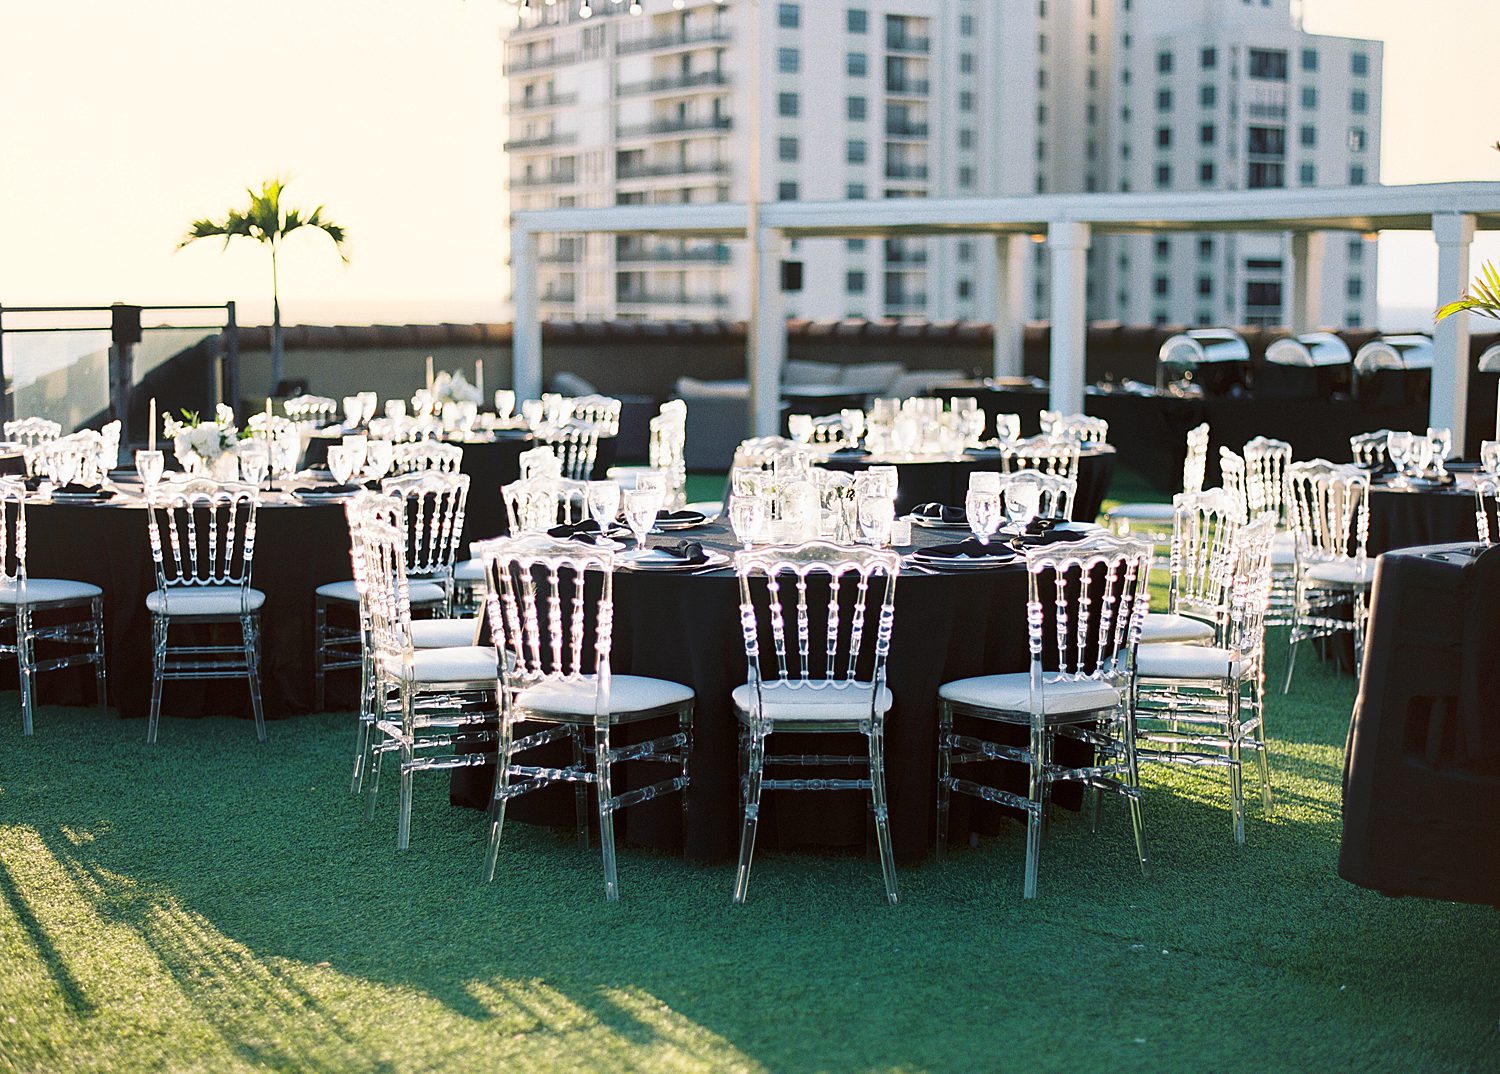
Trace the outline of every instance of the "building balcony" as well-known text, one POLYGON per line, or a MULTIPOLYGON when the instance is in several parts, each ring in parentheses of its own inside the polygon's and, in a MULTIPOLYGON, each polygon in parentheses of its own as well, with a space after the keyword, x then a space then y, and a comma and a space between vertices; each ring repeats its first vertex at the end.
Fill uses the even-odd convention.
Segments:
POLYGON ((579 101, 578 93, 565 93, 563 94, 551 94, 543 96, 521 97, 513 99, 509 102, 508 109, 511 114, 537 112, 573 106, 579 101))
POLYGON ((574 51, 569 53, 548 53, 541 56, 521 57, 505 62, 503 66, 503 74, 509 75, 561 66, 567 66, 577 61, 580 55, 574 51))
POLYGON ((889 180, 914 181, 925 181, 928 176, 928 166, 924 164, 901 164, 887 163, 884 172, 885 178, 889 180))
POLYGON ((568 146, 577 142, 577 134, 562 132, 551 132, 531 138, 519 139, 505 142, 503 148, 506 152, 547 148, 553 146, 568 146))
POLYGON ((644 292, 626 292, 617 295, 616 304, 622 306, 685 307, 722 309, 730 306, 730 298, 729 294, 715 293, 694 295, 644 292))
POLYGON ((888 96, 909 97, 925 97, 929 95, 930 82, 926 79, 902 78, 889 78, 886 82, 886 92, 888 96))
POLYGON ((537 260, 539 264, 554 265, 575 265, 579 258, 579 252, 575 250, 569 251, 552 251, 539 254, 537 260))
POLYGON ((922 249, 888 248, 884 251, 884 259, 887 265, 896 265, 925 266, 928 260, 927 251, 922 249))
POLYGON ((887 295, 884 304, 885 313, 889 316, 916 315, 926 315, 928 304, 927 294, 923 293, 912 293, 910 294, 887 295))
POLYGON ((931 42, 929 37, 900 33, 888 33, 886 37, 886 50, 890 52, 901 52, 927 54, 930 50, 931 42))
POLYGON ((660 120, 645 124, 627 125, 618 127, 616 133, 619 138, 636 138, 699 132, 716 133, 731 130, 732 122, 728 117, 712 117, 660 120))
POLYGON ((575 304, 577 297, 577 290, 544 291, 539 297, 540 303, 563 304, 575 304))
POLYGON ((644 264, 682 263, 723 265, 731 262, 732 254, 729 246, 717 246, 682 249, 664 248, 630 248, 616 251, 616 264, 644 264))
POLYGON ((730 170, 729 163, 722 161, 708 161, 704 162, 676 162, 657 164, 622 166, 617 169, 617 180, 623 181, 662 177, 675 177, 695 175, 704 175, 717 176, 728 174, 730 170))
POLYGON ((578 181, 576 171, 561 171, 537 175, 519 175, 511 177, 509 185, 512 189, 533 188, 561 185, 572 185, 578 181))
POLYGON ((733 38, 728 27, 714 27, 675 31, 671 33, 645 38, 622 40, 617 43, 616 49, 617 55, 627 55, 653 51, 665 51, 729 41, 733 38))
POLYGON ((919 123, 908 122, 904 123, 888 123, 885 130, 887 138, 898 140, 926 140, 929 135, 929 127, 927 123, 919 123))
POLYGON ((631 97, 665 93, 678 93, 695 90, 707 90, 729 86, 728 76, 720 71, 707 72, 654 79, 647 81, 619 85, 616 89, 616 97, 631 97))

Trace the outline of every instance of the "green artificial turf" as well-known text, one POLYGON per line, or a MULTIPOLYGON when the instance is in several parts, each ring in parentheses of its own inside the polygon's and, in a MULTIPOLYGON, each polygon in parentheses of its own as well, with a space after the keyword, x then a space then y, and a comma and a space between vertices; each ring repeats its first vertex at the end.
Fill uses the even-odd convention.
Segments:
POLYGON ((448 806, 443 775, 418 776, 412 852, 395 851, 394 795, 386 794, 370 824, 346 790, 352 717, 333 713, 273 723, 263 746, 243 719, 164 720, 159 746, 143 744, 143 725, 83 709, 43 708, 34 738, 23 740, 13 693, 0 709, 0 1071, 791 1071, 1456 1071, 1497 1069, 1500 921, 1491 909, 1378 896, 1336 877, 1342 748, 1353 691, 1350 681, 1306 659, 1291 700, 1273 697, 1269 712, 1278 809, 1271 820, 1252 810, 1247 846, 1231 843, 1222 774, 1148 768, 1147 818, 1155 867, 1147 880, 1133 868, 1126 811, 1110 803, 1097 836, 1080 815, 1058 813, 1045 846, 1039 900, 1021 902, 1021 826, 939 861, 900 868, 904 903, 886 907, 876 864, 857 855, 765 853, 758 861, 748 906, 729 905, 733 869, 627 848, 621 854, 622 903, 604 903, 597 852, 579 851, 569 834, 511 824, 495 885, 481 884, 483 815, 448 806))

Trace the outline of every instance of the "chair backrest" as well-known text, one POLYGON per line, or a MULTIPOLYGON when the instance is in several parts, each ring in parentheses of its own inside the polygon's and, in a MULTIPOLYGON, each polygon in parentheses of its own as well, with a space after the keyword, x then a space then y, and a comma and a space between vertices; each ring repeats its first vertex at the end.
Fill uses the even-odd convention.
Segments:
POLYGON ((400 475, 426 472, 457 473, 460 467, 463 453, 460 445, 444 443, 428 438, 395 443, 392 455, 392 470, 400 475))
POLYGON ((1210 435, 1210 428, 1207 423, 1203 423, 1189 431, 1186 438, 1187 447, 1183 470, 1183 492, 1201 492, 1204 484, 1210 435))
POLYGON ((1173 532, 1169 560, 1169 611, 1181 614, 1191 614, 1221 626, 1225 621, 1229 588, 1233 581, 1235 538, 1245 519, 1241 503, 1226 489, 1216 489, 1203 492, 1174 496, 1173 532))
POLYGON ((502 496, 505 506, 508 532, 513 536, 534 532, 542 532, 562 524, 574 525, 583 522, 588 516, 588 502, 587 483, 554 477, 535 477, 512 482, 502 487, 502 496))
POLYGON ((596 425, 581 423, 570 423, 565 425, 542 427, 536 434, 537 442, 551 448, 562 464, 561 476, 574 480, 588 480, 592 474, 597 454, 597 446, 600 430, 596 425))
POLYGON ((470 482, 468 475, 431 470, 383 479, 380 493, 400 500, 404 506, 404 524, 407 537, 406 569, 409 577, 443 577, 451 576, 464 523, 465 504, 470 482))
POLYGON ((1059 411, 1042 410, 1039 417, 1041 433, 1044 437, 1075 441, 1081 443, 1105 443, 1108 438, 1108 420, 1079 413, 1065 414, 1059 411))
POLYGON ((56 439, 61 436, 62 426, 58 422, 35 416, 5 422, 3 426, 4 435, 7 440, 17 442, 26 447, 35 447, 42 443, 56 439))
POLYGON ((1222 489, 1234 497, 1241 510, 1242 517, 1249 517, 1250 510, 1248 496, 1246 460, 1240 455, 1227 447, 1220 447, 1220 469, 1222 489))
POLYGON ((119 456, 122 428, 122 422, 118 419, 114 419, 102 426, 99 431, 101 442, 99 465, 105 473, 119 466, 119 456))
POLYGON ((768 436, 751 438, 741 441, 734 453, 732 468, 770 468, 777 456, 790 451, 806 451, 803 447, 793 440, 778 436, 768 436))
POLYGON ((373 658, 379 663, 404 665, 412 650, 410 598, 406 565, 406 537, 402 527, 391 522, 382 512, 372 510, 351 515, 351 539, 354 559, 363 575, 362 624, 367 630, 373 658))
POLYGON ((531 448, 520 453, 518 460, 521 479, 525 480, 540 477, 562 477, 562 461, 549 445, 531 448))
POLYGON ((594 712, 596 723, 608 718, 613 615, 613 552, 536 535, 479 541, 473 551, 484 563, 487 584, 485 602, 491 634, 501 657, 502 681, 507 705, 518 691, 545 682, 593 685, 595 694, 594 712))
POLYGON ((1228 618, 1225 635, 1227 646, 1242 654, 1251 655, 1262 652, 1264 641, 1264 622, 1269 604, 1273 574, 1272 545, 1276 531, 1276 518, 1269 512, 1263 512, 1235 533, 1233 554, 1234 568, 1228 603, 1228 618))
POLYGON ((1500 481, 1492 477, 1481 477, 1475 481, 1476 509, 1476 530, 1479 541, 1486 545, 1492 544, 1497 523, 1500 523, 1500 481))
POLYGON ((684 499, 687 472, 685 461, 685 425, 674 415, 659 415, 652 418, 649 424, 648 466, 667 475, 668 493, 668 506, 674 508, 680 506, 684 499))
POLYGON ((1387 461, 1390 430, 1383 429, 1367 433, 1354 435, 1349 438, 1352 459, 1355 465, 1373 467, 1383 466, 1387 461))
POLYGON ((105 449, 101 434, 91 430, 83 431, 43 442, 26 451, 33 472, 43 474, 55 474, 64 469, 74 475, 70 480, 86 484, 98 484, 105 475, 101 457, 105 449))
POLYGON ((338 414, 339 403, 334 399, 312 395, 303 395, 284 400, 283 409, 287 418, 295 422, 313 422, 318 423, 330 421, 338 414))
POLYGON ((1278 526, 1286 523, 1285 489, 1285 472, 1293 457, 1292 445, 1284 441, 1257 436, 1245 444, 1242 452, 1246 469, 1246 497, 1250 516, 1269 511, 1275 515, 1278 526))
POLYGON ((622 404, 621 400, 600 395, 586 395, 577 397, 572 400, 572 419, 577 422, 596 425, 601 436, 618 436, 622 404))
POLYGON ((1089 681, 1103 682, 1118 688, 1130 681, 1142 623, 1149 603, 1147 584, 1152 554, 1147 543, 1100 534, 1075 543, 1060 542, 1028 549, 1025 559, 1029 577, 1027 614, 1032 718, 1035 722, 1043 716, 1043 692, 1047 683, 1089 681))
POLYGON ((237 483, 220 483, 204 479, 194 479, 157 486, 148 499, 148 530, 159 590, 178 587, 239 586, 242 594, 242 606, 250 584, 253 561, 258 497, 254 487, 237 483))
POLYGON ((1071 519, 1071 507, 1076 498, 1077 480, 1073 477, 1068 477, 1036 470, 1025 470, 998 475, 998 485, 1003 501, 1007 490, 1018 485, 1031 485, 1037 487, 1039 494, 1039 508, 1037 517, 1053 519, 1071 519))
POLYGON ((1348 559, 1364 564, 1368 536, 1368 501, 1370 482, 1369 474, 1355 467, 1317 459, 1289 465, 1286 471, 1286 498, 1290 526, 1295 536, 1298 555, 1302 562, 1324 562, 1348 559))
POLYGON ((0 583, 19 586, 25 580, 27 545, 25 509, 27 492, 24 482, 14 478, 0 478, 0 583))
POLYGON ((1031 470, 1063 477, 1077 478, 1080 452, 1080 442, 1074 439, 1056 438, 1042 436, 1001 444, 1001 468, 1003 472, 1018 472, 1024 470, 1031 470))
POLYGON ((894 551, 816 541, 794 546, 765 548, 736 553, 735 568, 740 584, 740 616, 750 681, 759 713, 763 686, 769 682, 835 690, 872 685, 871 708, 885 679, 894 619, 894 593, 901 560, 894 551))

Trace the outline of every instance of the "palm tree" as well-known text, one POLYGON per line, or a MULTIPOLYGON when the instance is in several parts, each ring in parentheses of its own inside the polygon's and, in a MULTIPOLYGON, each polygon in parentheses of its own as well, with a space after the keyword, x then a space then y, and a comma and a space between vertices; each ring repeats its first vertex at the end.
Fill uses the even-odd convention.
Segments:
POLYGON ((280 199, 285 185, 280 178, 264 181, 259 192, 248 188, 249 202, 244 209, 230 209, 223 220, 200 219, 193 222, 176 249, 183 248, 196 240, 209 237, 223 237, 226 248, 231 238, 244 237, 269 245, 273 280, 272 370, 270 392, 274 393, 284 376, 283 339, 279 302, 278 254, 281 242, 292 232, 303 227, 315 228, 327 234, 345 263, 349 260, 342 247, 348 234, 343 227, 323 218, 324 207, 320 205, 307 214, 295 208, 283 210, 280 199))

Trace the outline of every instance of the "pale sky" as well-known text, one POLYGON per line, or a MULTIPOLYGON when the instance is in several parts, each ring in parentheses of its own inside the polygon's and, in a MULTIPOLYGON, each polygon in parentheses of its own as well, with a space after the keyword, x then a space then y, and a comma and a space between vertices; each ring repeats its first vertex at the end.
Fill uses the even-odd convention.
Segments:
MULTIPOLYGON (((500 25, 514 9, 492 0, 0 0, 0 301, 8 305, 240 301, 247 321, 269 315, 269 268, 257 244, 204 242, 176 254, 172 248, 192 217, 221 213, 242 199, 244 186, 277 173, 291 177, 291 204, 326 204, 329 217, 349 228, 351 264, 344 267, 322 236, 304 235, 289 243, 283 265, 283 308, 288 323, 499 319, 505 287, 500 25)), ((1500 6, 1492 0, 1305 0, 1306 29, 1385 41, 1383 171, 1386 183, 1500 178, 1500 108, 1493 103, 1500 6)), ((1383 307, 1429 308, 1435 304, 1435 250, 1427 235, 1400 235, 1382 240, 1379 296, 1383 307)), ((1475 256, 1500 257, 1500 237, 1482 237, 1475 256)))

